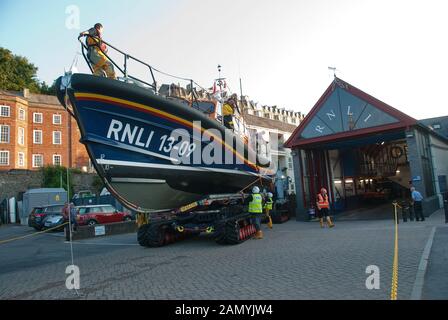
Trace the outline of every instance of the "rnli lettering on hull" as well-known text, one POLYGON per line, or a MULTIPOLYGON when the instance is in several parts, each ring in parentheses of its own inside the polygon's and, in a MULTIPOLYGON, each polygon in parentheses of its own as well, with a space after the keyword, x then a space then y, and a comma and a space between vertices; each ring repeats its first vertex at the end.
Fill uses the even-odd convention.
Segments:
POLYGON ((112 139, 118 142, 129 144, 139 148, 150 149, 157 152, 164 153, 176 160, 190 156, 196 148, 196 144, 191 142, 184 137, 189 137, 188 131, 181 129, 174 130, 168 135, 163 135, 160 137, 156 137, 154 130, 149 131, 144 128, 114 119, 112 119, 107 132, 107 138, 112 139))
POLYGON ((117 141, 124 142, 127 140, 127 142, 136 146, 141 147, 148 148, 154 135, 154 131, 152 131, 148 134, 144 135, 145 129, 137 126, 132 126, 127 123, 125 125, 120 121, 112 119, 108 131, 107 136, 108 140, 112 138, 117 141))

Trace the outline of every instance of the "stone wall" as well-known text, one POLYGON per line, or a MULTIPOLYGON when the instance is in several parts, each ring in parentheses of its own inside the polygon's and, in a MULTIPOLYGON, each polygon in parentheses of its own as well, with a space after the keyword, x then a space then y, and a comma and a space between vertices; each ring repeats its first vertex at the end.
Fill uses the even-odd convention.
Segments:
POLYGON ((40 171, 18 170, 13 170, 9 171, 0 171, 0 201, 6 198, 14 197, 18 198, 20 193, 25 193, 28 189, 39 188, 42 186, 42 175, 40 171))
POLYGON ((80 173, 78 174, 74 174, 73 177, 73 188, 75 193, 82 190, 91 190, 94 194, 97 191, 93 190, 92 184, 97 174, 87 173, 80 173))
MULTIPOLYGON (((42 186, 42 174, 40 171, 20 170, 13 170, 9 171, 0 171, 0 202, 4 199, 13 197, 20 198, 20 193, 25 193, 28 189, 41 188, 42 186)), ((96 174, 82 173, 73 174, 73 184, 74 192, 77 192, 81 190, 90 190, 94 191, 92 187, 92 183, 97 175, 96 174)))

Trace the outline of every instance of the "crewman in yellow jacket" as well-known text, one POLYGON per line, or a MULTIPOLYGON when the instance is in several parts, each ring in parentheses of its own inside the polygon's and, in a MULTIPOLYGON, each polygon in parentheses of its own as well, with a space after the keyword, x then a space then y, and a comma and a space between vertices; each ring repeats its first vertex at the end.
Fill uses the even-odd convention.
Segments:
POLYGON ((105 75, 109 78, 115 79, 116 77, 113 65, 109 60, 104 53, 107 53, 107 46, 102 42, 103 27, 100 23, 96 23, 93 28, 90 29, 81 33, 80 32, 80 36, 87 36, 86 43, 88 50, 87 56, 92 66, 94 75, 103 76, 105 75))
POLYGON ((234 128, 233 117, 235 113, 235 109, 237 109, 237 95, 233 94, 229 99, 224 102, 222 109, 224 126, 229 129, 234 130, 234 128))

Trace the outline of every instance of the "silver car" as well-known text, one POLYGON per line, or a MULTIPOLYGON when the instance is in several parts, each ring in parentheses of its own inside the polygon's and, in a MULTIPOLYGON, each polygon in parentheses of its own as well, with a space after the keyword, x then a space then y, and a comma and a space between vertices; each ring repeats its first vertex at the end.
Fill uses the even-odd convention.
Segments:
POLYGON ((44 225, 44 229, 48 229, 58 227, 56 226, 60 226, 62 227, 53 230, 58 231, 59 231, 63 230, 64 226, 62 226, 65 220, 64 221, 64 217, 61 215, 53 215, 46 217, 46 218, 43 224, 44 225))

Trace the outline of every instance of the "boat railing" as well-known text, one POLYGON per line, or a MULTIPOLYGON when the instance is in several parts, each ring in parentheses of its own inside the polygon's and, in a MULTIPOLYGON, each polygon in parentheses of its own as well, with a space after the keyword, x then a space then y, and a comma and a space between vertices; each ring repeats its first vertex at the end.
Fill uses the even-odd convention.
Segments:
POLYGON ((126 80, 129 79, 133 80, 148 86, 157 94, 158 90, 155 74, 156 72, 165 76, 179 80, 185 81, 189 83, 189 89, 191 92, 191 102, 198 99, 196 91, 196 87, 206 91, 208 91, 200 86, 197 82, 190 78, 181 77, 164 72, 137 58, 121 50, 104 40, 89 34, 83 34, 78 37, 78 41, 80 42, 82 54, 91 72, 94 73, 92 64, 88 57, 88 47, 82 38, 90 38, 98 42, 104 43, 107 47, 113 50, 123 58, 123 64, 121 65, 114 60, 100 45, 95 45, 123 76, 126 80), (130 74, 129 71, 129 61, 131 60, 139 64, 149 70, 150 80, 144 80, 130 74))
MULTIPOLYGON (((205 92, 208 92, 208 90, 199 85, 197 82, 190 78, 179 77, 159 70, 147 63, 121 50, 104 40, 89 34, 82 34, 77 38, 81 45, 81 52, 91 72, 95 73, 91 62, 88 57, 88 52, 89 48, 83 40, 83 38, 90 38, 99 43, 95 45, 114 66, 117 69, 122 73, 126 81, 130 79, 148 86, 157 94, 159 94, 155 73, 161 74, 171 78, 188 82, 187 90, 191 95, 189 102, 190 106, 206 114, 216 114, 216 101, 214 104, 214 110, 204 110, 203 106, 201 106, 201 99, 198 98, 197 87, 205 92), (144 80, 130 74, 128 69, 129 65, 128 60, 135 61, 149 70, 150 80, 144 80), (99 44, 103 43, 108 47, 123 57, 123 64, 119 65, 99 44)), ((238 123, 236 133, 242 136, 247 142, 247 134, 243 118, 243 113, 240 120, 237 116, 234 120, 238 123)), ((184 100, 188 101, 186 97, 178 97, 184 100)), ((222 119, 214 119, 222 123, 222 119)))

